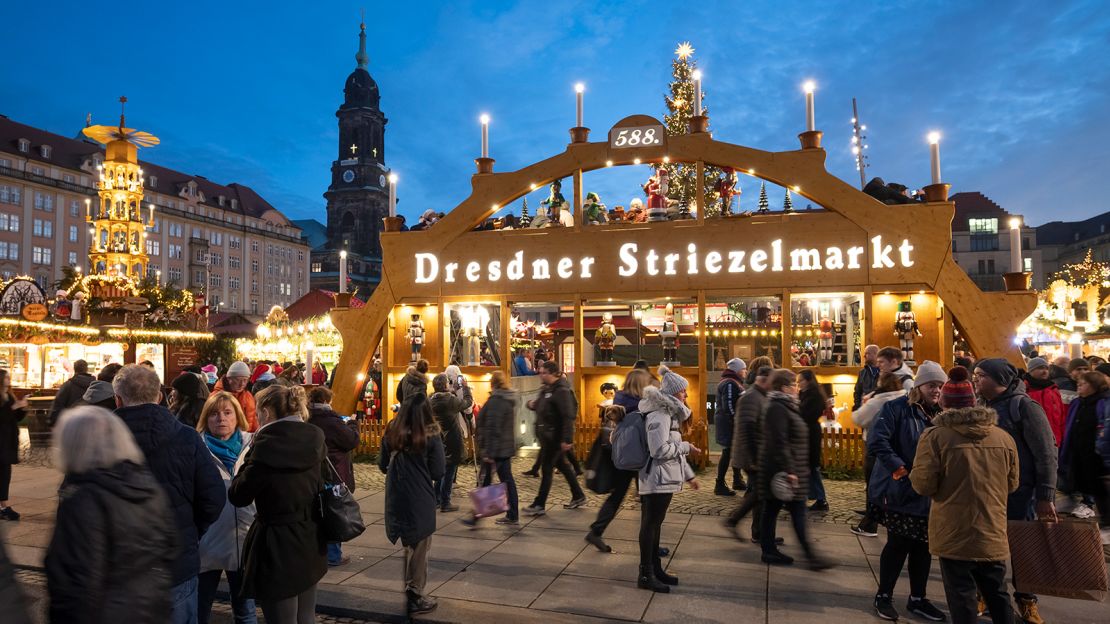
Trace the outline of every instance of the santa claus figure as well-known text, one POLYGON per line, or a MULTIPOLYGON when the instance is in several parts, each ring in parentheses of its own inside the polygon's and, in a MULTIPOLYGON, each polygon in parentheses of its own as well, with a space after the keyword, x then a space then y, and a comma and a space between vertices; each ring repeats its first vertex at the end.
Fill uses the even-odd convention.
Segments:
POLYGON ((732 200, 734 196, 740 195, 742 191, 737 187, 738 179, 734 169, 729 167, 724 167, 715 185, 715 190, 718 194, 721 200, 721 216, 728 216, 732 214, 732 200))
POLYGON ((668 220, 668 202, 667 195, 669 191, 669 173, 667 169, 660 167, 655 173, 642 187, 647 197, 647 213, 649 221, 663 221, 668 220))

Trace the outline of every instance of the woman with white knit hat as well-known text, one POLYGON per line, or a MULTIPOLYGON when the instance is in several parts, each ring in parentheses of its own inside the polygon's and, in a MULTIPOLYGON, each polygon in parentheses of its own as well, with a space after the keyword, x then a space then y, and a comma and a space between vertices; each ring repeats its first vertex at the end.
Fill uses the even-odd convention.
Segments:
POLYGON ((640 560, 638 587, 664 593, 669 592, 669 586, 678 585, 678 578, 664 572, 659 552, 661 526, 674 493, 681 491, 684 481, 694 489, 700 488, 694 473, 686 459, 687 454, 701 454, 700 449, 683 440, 681 432, 690 425, 691 411, 686 405, 688 381, 662 365, 658 368, 661 379, 660 387, 649 386, 644 389, 638 408, 644 416, 649 459, 637 476, 641 503, 641 523, 639 535, 640 560))

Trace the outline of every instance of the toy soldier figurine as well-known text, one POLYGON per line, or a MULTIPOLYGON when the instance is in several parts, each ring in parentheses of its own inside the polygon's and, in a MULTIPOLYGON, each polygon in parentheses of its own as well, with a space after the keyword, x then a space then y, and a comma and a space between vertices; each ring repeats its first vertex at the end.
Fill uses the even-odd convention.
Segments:
POLYGON ((898 304, 898 310, 895 323, 895 335, 898 336, 905 363, 909 365, 915 365, 914 356, 914 338, 922 335, 912 309, 911 302, 903 301, 898 304))
POLYGON ((642 186, 647 198, 647 212, 649 221, 663 221, 668 220, 668 205, 667 194, 669 190, 669 171, 661 166, 650 179, 642 186))
POLYGON ((600 202, 599 194, 590 191, 586 196, 583 208, 585 221, 586 225, 594 225, 603 224, 608 222, 608 214, 605 205, 600 202))
POLYGON ((602 321, 595 333, 595 340, 599 353, 599 360, 595 363, 600 366, 616 365, 613 359, 614 345, 616 337, 615 327, 613 321, 612 313, 606 311, 602 316, 602 321))
MULTIPOLYGON (((541 207, 545 209, 548 222, 547 226, 573 226, 573 218, 570 214, 567 203, 561 192, 561 181, 557 179, 550 184, 550 193, 549 198, 541 202, 541 207)), ((539 214, 537 213, 537 221, 539 214)))
POLYGON ((833 346, 833 323, 828 317, 828 304, 821 304, 821 317, 819 321, 819 359, 822 364, 830 364, 833 360, 832 356, 833 346))
POLYGON ((720 216, 730 216, 732 213, 732 198, 736 195, 740 195, 742 191, 737 187, 738 179, 734 169, 729 167, 724 167, 718 180, 715 189, 721 199, 721 209, 720 216))
POLYGON ((660 336, 663 348, 663 364, 678 365, 677 348, 678 344, 679 332, 678 326, 674 319, 674 315, 673 304, 668 303, 665 308, 664 319, 660 332, 660 336))
POLYGON ((424 341, 425 333, 424 325, 419 314, 412 314, 407 334, 408 339, 411 345, 411 359, 412 363, 416 363, 419 359, 424 341))

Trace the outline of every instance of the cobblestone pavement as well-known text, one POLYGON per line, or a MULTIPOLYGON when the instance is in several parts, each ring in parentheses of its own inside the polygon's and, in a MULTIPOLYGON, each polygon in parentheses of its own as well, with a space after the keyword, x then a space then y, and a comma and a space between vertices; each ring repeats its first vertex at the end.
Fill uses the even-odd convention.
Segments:
MULTIPOLYGON (((700 490, 696 491, 686 488, 674 497, 670 507, 671 512, 716 516, 727 515, 739 504, 741 491, 735 497, 718 496, 713 493, 717 467, 712 467, 699 474, 700 490)), ((864 483, 860 480, 837 481, 825 479, 824 483, 830 507, 829 513, 809 513, 809 521, 848 524, 856 521, 859 517, 854 511, 864 506, 864 483)), ((521 507, 531 504, 539 487, 540 479, 522 475, 532 466, 534 456, 525 451, 513 463, 513 473, 517 483, 521 507)), ((374 463, 356 463, 354 467, 357 488, 375 493, 384 490, 384 476, 374 463)), ((466 493, 475 482, 473 464, 459 467, 454 498, 454 503, 465 507, 466 493)), ((549 509, 570 502, 570 492, 562 475, 556 472, 548 502, 549 509)), ((584 477, 579 477, 589 500, 586 507, 599 508, 607 496, 594 494, 584 487, 584 477)), ((639 510, 639 505, 633 488, 621 509, 639 510)))

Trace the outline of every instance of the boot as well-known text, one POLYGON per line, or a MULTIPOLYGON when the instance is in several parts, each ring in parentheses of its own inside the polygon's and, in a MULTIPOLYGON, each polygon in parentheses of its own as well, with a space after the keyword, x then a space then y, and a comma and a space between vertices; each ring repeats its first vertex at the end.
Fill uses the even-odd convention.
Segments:
POLYGON ((603 541, 602 537, 591 530, 585 537, 585 541, 596 547, 599 551, 607 553, 612 552, 612 548, 608 544, 603 541))
POLYGON ((1036 597, 1024 597, 1017 600, 1019 614, 1022 620, 1026 624, 1044 624, 1044 619, 1040 616, 1036 597))
POLYGON ((679 578, 669 574, 664 571, 660 559, 656 558, 653 563, 653 571, 656 579, 668 586, 677 586, 679 582, 679 578))
POLYGON ((718 496, 735 496, 736 492, 728 488, 724 481, 717 481, 714 490, 714 494, 718 496))
POLYGON ((409 615, 414 615, 428 613, 436 609, 438 605, 437 601, 433 598, 424 596, 417 595, 411 592, 407 592, 407 611, 409 615))
POLYGON ((670 588, 657 579, 652 569, 652 565, 639 565, 639 576, 637 582, 637 586, 642 589, 647 589, 659 593, 669 593, 670 588))

